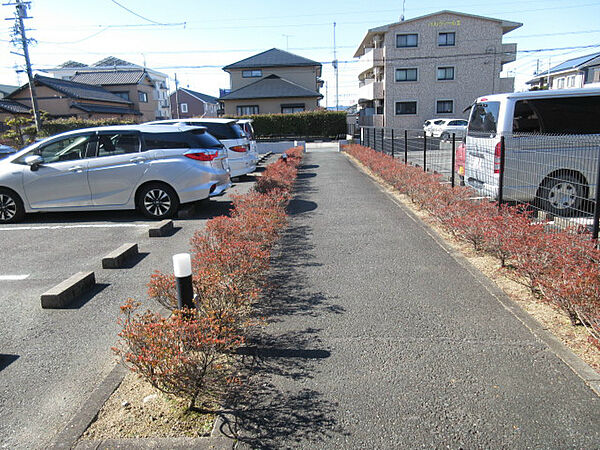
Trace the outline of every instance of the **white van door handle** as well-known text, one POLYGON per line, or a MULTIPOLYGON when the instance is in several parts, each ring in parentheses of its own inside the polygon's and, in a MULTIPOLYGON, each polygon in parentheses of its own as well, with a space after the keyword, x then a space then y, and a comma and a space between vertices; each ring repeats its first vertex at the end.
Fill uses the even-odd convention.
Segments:
POLYGON ((70 168, 67 170, 70 172, 80 172, 84 170, 83 166, 74 166, 70 168))
POLYGON ((130 159, 130 162, 134 163, 143 162, 147 159, 143 157, 135 157, 130 159))

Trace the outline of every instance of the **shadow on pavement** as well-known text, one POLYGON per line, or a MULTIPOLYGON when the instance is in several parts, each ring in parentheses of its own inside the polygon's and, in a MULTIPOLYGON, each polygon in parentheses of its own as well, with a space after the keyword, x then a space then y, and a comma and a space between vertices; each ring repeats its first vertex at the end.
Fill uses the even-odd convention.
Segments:
POLYGON ((4 370, 7 367, 14 362, 20 357, 19 355, 7 354, 0 354, 0 371, 4 370))
POLYGON ((337 404, 325 398, 326 393, 302 387, 302 381, 312 379, 319 370, 321 362, 332 356, 331 349, 322 348, 323 344, 319 336, 322 330, 311 326, 312 318, 327 312, 344 314, 344 308, 334 303, 335 299, 311 288, 305 271, 321 266, 315 259, 311 238, 310 215, 317 207, 316 203, 308 200, 308 194, 314 191, 309 178, 299 179, 296 185, 297 194, 288 208, 290 214, 307 213, 291 223, 283 234, 273 255, 267 288, 256 306, 256 317, 265 317, 270 326, 256 330, 248 340, 247 346, 239 351, 241 386, 231 391, 225 401, 223 421, 220 430, 223 434, 237 440, 243 448, 280 449, 301 441, 305 445, 314 445, 336 436, 342 436, 346 433, 334 417, 337 404), (294 316, 292 331, 287 320, 294 316))

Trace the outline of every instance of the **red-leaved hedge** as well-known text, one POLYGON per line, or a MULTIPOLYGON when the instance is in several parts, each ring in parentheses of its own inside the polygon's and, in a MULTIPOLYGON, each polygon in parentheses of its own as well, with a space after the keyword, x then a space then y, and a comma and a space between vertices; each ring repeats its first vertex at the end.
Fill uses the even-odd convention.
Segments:
POLYGON ((158 389, 188 399, 190 409, 197 407, 197 398, 210 399, 217 395, 232 377, 230 360, 233 350, 243 343, 247 328, 252 324, 252 307, 259 297, 269 265, 271 250, 286 222, 285 208, 291 197, 291 193, 302 156, 302 148, 294 148, 286 151, 286 158, 269 165, 257 182, 254 190, 247 194, 232 196, 233 207, 229 215, 210 219, 203 230, 196 232, 191 240, 192 266, 192 282, 195 295, 195 309, 178 310, 174 275, 154 272, 149 283, 149 296, 173 312, 169 318, 150 312, 140 314, 134 311, 140 305, 130 300, 122 309, 125 315, 121 322, 120 345, 113 349, 131 369, 142 376, 158 389))
POLYGON ((584 325, 590 334, 590 340, 600 348, 600 252, 588 234, 578 234, 568 231, 546 231, 545 224, 532 221, 525 207, 503 205, 500 209, 497 203, 486 200, 474 200, 476 193, 467 187, 453 187, 440 183, 440 175, 427 173, 420 168, 407 165, 389 156, 359 145, 345 145, 345 151, 354 157, 421 208, 425 210, 446 230, 458 238, 472 245, 477 252, 485 252, 497 258, 510 276, 514 274, 519 281, 525 281, 531 290, 541 299, 558 307, 568 315, 574 325, 584 325))

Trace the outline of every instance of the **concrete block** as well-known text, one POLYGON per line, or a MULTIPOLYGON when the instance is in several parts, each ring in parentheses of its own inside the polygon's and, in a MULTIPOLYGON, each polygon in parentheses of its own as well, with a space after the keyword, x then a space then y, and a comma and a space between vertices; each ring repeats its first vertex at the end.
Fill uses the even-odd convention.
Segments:
POLYGON ((126 243, 121 246, 117 249, 105 256, 102 260, 102 269, 114 269, 122 267, 126 260, 138 255, 138 247, 136 243, 126 243))
POLYGON ((54 308, 63 308, 69 305, 72 301, 91 289, 95 286, 95 277, 94 272, 79 272, 41 295, 41 304, 43 309, 54 308))
POLYGON ((155 226, 149 229, 149 237, 163 237, 167 235, 173 231, 174 226, 172 220, 168 219, 160 222, 155 226))

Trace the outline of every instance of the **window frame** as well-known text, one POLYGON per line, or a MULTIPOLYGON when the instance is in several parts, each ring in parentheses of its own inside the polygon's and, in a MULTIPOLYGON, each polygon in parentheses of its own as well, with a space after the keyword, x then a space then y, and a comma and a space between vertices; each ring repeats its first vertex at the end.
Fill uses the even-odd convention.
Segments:
POLYGON ((455 103, 454 99, 449 99, 445 98, 447 99, 436 99, 436 104, 435 106, 436 114, 454 114, 454 103, 455 103), (451 111, 440 111, 439 107, 440 103, 448 103, 446 102, 450 102, 451 106, 451 111))
POLYGON ((236 115, 240 116, 249 115, 255 115, 260 114, 260 110, 259 105, 236 105, 236 115), (255 108, 255 112, 245 113, 247 112, 242 112, 243 107, 244 108, 255 108))
POLYGON ((148 93, 144 91, 138 91, 138 101, 142 103, 148 103, 148 93))
POLYGON ((395 48, 418 48, 420 39, 419 33, 396 33, 395 38, 395 48), (398 38, 401 36, 416 36, 416 44, 414 45, 398 45, 398 38))
POLYGON ((443 32, 438 32, 437 42, 437 46, 440 47, 452 47, 456 46, 456 32, 454 31, 441 31, 443 32), (443 34, 446 38, 446 43, 440 43, 440 38, 443 34), (447 43, 448 38, 449 34, 453 36, 452 43, 450 44, 447 43))
POLYGON ((295 104, 280 104, 280 108, 281 114, 292 114, 298 112, 302 112, 306 111, 306 107, 305 103, 299 103, 295 104), (292 109, 292 111, 286 112, 284 112, 284 109, 292 109))
POLYGON ((260 78, 263 76, 262 73, 262 69, 249 69, 241 71, 242 78, 260 78))
POLYGON ((180 103, 180 112, 183 113, 188 113, 188 104, 186 103, 180 103))
POLYGON ((438 66, 436 69, 436 80, 439 81, 454 81, 456 78, 456 67, 454 66, 438 66), (446 74, 447 73, 447 69, 452 69, 452 78, 439 78, 439 70, 444 69, 446 74))
POLYGON ((395 101, 394 104, 394 115, 397 116, 417 116, 418 114, 418 101, 416 100, 401 100, 399 101, 395 101), (414 102, 415 108, 415 112, 401 113, 398 112, 398 104, 413 104, 414 102))
POLYGON ((418 82, 418 68, 414 67, 409 67, 411 68, 396 68, 394 74, 394 78, 395 82, 403 83, 408 82, 418 82), (405 74, 407 74, 406 70, 407 71, 413 71, 414 69, 415 77, 414 79, 410 79, 398 80, 398 73, 401 71, 405 71, 405 74))

